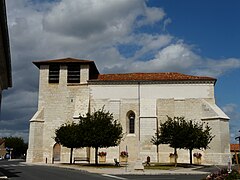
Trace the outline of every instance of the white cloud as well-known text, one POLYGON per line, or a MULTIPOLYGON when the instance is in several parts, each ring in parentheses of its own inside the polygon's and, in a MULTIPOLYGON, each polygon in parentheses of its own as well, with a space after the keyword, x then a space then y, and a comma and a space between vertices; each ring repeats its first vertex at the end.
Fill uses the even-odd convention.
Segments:
POLYGON ((145 6, 145 13, 142 15, 144 16, 138 23, 139 26, 148 25, 152 25, 157 22, 163 20, 163 19, 165 16, 166 15, 163 9, 159 8, 151 7, 152 8, 148 7, 145 6))
POLYGON ((98 36, 102 34, 117 35, 119 36, 128 34, 131 30, 134 22, 137 16, 140 15, 143 8, 144 2, 143 0, 120 0, 116 1, 110 0, 73 0, 75 1, 62 0, 59 4, 52 9, 43 19, 44 30, 50 31, 56 33, 63 35, 73 36, 84 39, 96 35, 98 36))
POLYGON ((240 116, 240 111, 238 110, 239 108, 237 104, 229 103, 222 107, 223 111, 230 117, 230 130, 231 134, 230 132, 231 143, 236 143, 235 137, 239 136, 240 135, 239 132, 240 128, 239 130, 240 116))
POLYGON ((202 75, 207 75, 215 77, 222 75, 227 72, 240 67, 240 59, 235 58, 217 59, 211 59, 198 55, 193 46, 188 44, 171 34, 166 34, 166 27, 171 21, 163 9, 154 7, 147 7, 146 0, 75 0, 47 1, 34 3, 29 0, 7 0, 8 14, 8 21, 11 44, 12 61, 13 71, 13 88, 4 94, 2 112, 3 110, 3 120, 15 122, 14 116, 20 118, 19 122, 27 124, 37 107, 36 103, 37 99, 38 83, 38 70, 31 62, 35 60, 50 59, 67 57, 71 57, 95 60, 97 66, 101 73, 112 72, 149 72, 176 71, 189 74, 202 75), (156 27, 159 31, 153 33, 141 30, 145 26, 156 27), (120 49, 121 46, 126 46, 126 51, 132 53, 127 57, 120 49), (127 48, 128 45, 135 48, 127 48))
POLYGON ((141 47, 141 49, 140 50, 136 52, 134 57, 132 58, 137 60, 137 59, 141 58, 141 56, 145 54, 153 51, 155 53, 164 47, 170 44, 173 38, 172 36, 168 35, 156 35, 142 34, 135 37, 136 46, 137 45, 141 47))
POLYGON ((201 66, 197 68, 192 70, 193 73, 196 74, 208 76, 218 77, 226 73, 231 70, 240 68, 240 59, 235 58, 219 59, 206 59, 202 58, 201 62, 201 66))
POLYGON ((164 20, 164 24, 163 29, 165 31, 168 25, 172 23, 172 20, 170 18, 166 18, 168 19, 164 20))
MULTIPOLYGON (((125 72, 126 71, 131 72, 131 71, 136 72, 163 72, 170 71, 179 72, 183 72, 187 73, 188 72, 197 65, 201 61, 201 57, 200 57, 193 52, 190 47, 185 44, 180 42, 175 44, 171 44, 165 47, 164 46, 165 45, 170 43, 170 36, 168 40, 166 40, 166 39, 168 38, 163 36, 162 38, 165 39, 162 44, 159 39, 157 41, 151 40, 151 42, 139 51, 137 53, 138 58, 140 53, 142 56, 143 54, 153 50, 158 49, 156 53, 154 58, 147 61, 142 61, 134 60, 130 65, 128 64, 123 64, 122 70, 123 68, 125 72), (158 43, 157 47, 155 45, 158 43), (165 48, 161 48, 162 46, 165 48)), ((161 39, 160 35, 159 37, 161 39)))
POLYGON ((226 105, 222 108, 225 113, 231 113, 235 112, 238 106, 236 105, 238 104, 228 104, 226 105))
POLYGON ((23 130, 19 131, 6 129, 0 129, 0 137, 11 137, 9 136, 16 137, 22 137, 24 141, 24 142, 28 142, 28 129, 23 130))

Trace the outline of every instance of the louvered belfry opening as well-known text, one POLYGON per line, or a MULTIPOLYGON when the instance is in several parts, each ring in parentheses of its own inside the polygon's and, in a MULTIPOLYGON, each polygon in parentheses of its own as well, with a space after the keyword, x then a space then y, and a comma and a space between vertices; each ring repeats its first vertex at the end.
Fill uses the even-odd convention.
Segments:
POLYGON ((55 65, 50 65, 49 68, 49 83, 59 83, 59 77, 60 65, 54 64, 55 65))
POLYGON ((68 72, 67 79, 67 83, 80 83, 80 65, 68 65, 68 72))

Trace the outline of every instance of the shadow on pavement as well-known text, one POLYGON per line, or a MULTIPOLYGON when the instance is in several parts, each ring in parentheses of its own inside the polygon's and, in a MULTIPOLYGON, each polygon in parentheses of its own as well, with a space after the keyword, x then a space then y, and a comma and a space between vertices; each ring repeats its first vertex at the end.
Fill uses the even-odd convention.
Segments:
POLYGON ((0 167, 0 176, 3 175, 3 176, 7 176, 8 178, 15 177, 20 177, 16 174, 22 173, 20 172, 14 172, 14 169, 8 168, 4 168, 0 167))

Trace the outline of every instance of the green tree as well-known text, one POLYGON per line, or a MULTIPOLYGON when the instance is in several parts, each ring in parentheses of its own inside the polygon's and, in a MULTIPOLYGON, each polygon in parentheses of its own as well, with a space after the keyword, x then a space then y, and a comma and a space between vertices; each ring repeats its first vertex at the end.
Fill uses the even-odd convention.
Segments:
POLYGON ((163 145, 164 144, 169 144, 170 147, 174 148, 175 166, 177 165, 177 149, 180 148, 180 149, 184 147, 184 139, 185 141, 184 131, 182 131, 182 126, 184 119, 183 117, 178 117, 170 118, 172 117, 167 117, 168 119, 166 122, 162 123, 160 123, 159 132, 158 138, 159 138, 163 145))
POLYGON ((62 126, 55 130, 55 133, 56 137, 54 138, 56 142, 64 146, 65 147, 70 148, 70 164, 72 164, 72 159, 73 149, 76 148, 80 148, 84 147, 84 143, 83 134, 81 127, 77 124, 73 123, 65 123, 67 124, 63 124, 62 126))
POLYGON ((190 120, 191 121, 185 121, 183 129, 185 132, 185 136, 184 149, 188 149, 189 150, 190 160, 190 164, 192 164, 192 153, 193 149, 207 149, 209 144, 212 140, 214 137, 211 133, 211 129, 208 125, 208 124, 205 125, 204 123, 194 122, 190 120))
MULTIPOLYGON (((186 121, 184 117, 173 117, 175 118, 168 117, 168 120, 165 122, 160 124, 159 130, 153 138, 157 143, 162 144, 169 144, 170 147, 174 148, 175 160, 175 166, 177 163, 176 159, 177 157, 177 149, 188 149, 190 154, 190 164, 192 164, 192 153, 193 149, 204 149, 208 148, 208 144, 210 143, 214 136, 211 135, 211 129, 208 125, 204 125, 204 123, 194 122, 192 120, 188 121, 186 121)), ((151 142, 154 143, 154 141, 151 142)))
POLYGON ((157 161, 159 164, 159 145, 162 144, 163 144, 163 142, 161 138, 160 137, 159 133, 157 132, 156 131, 155 136, 153 136, 150 142, 155 145, 156 145, 157 149, 157 161))
POLYGON ((12 137, 6 137, 2 138, 5 139, 5 147, 11 149, 13 149, 11 153, 11 155, 13 158, 17 158, 24 157, 24 156, 26 153, 28 147, 27 143, 24 142, 23 138, 19 137, 14 137, 10 136, 12 137))
POLYGON ((106 112, 103 108, 96 111, 95 110, 92 114, 88 113, 84 116, 80 116, 79 126, 84 130, 83 135, 84 133, 84 142, 86 147, 91 147, 95 148, 95 164, 98 164, 98 149, 103 147, 105 148, 119 145, 120 142, 123 135, 122 132, 122 126, 116 121, 118 120, 114 120, 113 116, 110 112, 106 112))

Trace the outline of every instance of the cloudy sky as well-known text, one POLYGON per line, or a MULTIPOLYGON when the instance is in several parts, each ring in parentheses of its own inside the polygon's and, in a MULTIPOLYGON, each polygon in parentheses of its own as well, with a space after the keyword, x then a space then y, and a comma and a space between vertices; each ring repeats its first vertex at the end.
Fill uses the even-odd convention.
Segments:
POLYGON ((218 79, 215 89, 216 102, 231 119, 230 126, 232 142, 237 142, 233 139, 239 134, 240 126, 240 35, 240 0, 201 0, 197 1, 187 0, 70 0, 7 0, 7 9, 12 61, 13 87, 7 91, 4 91, 0 124, 0 136, 21 136, 28 142, 28 135, 29 121, 37 110, 38 90, 38 70, 31 61, 69 57, 95 60, 97 66, 101 73, 148 72, 179 72, 194 75, 212 76, 218 79))

